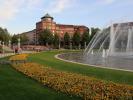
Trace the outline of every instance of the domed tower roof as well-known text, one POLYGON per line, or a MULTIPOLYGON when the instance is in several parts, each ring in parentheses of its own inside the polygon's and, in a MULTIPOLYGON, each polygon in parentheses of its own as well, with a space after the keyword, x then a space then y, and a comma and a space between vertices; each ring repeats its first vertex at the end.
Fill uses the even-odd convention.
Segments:
POLYGON ((52 17, 47 13, 48 14, 44 14, 46 15, 41 18, 42 19, 47 18, 51 18, 53 21, 53 17, 52 17))

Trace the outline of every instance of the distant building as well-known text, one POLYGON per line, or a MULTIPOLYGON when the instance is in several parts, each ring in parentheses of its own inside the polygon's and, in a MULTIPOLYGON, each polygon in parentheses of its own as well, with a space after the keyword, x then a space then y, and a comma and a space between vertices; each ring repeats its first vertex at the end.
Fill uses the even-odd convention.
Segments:
POLYGON ((36 44, 37 41, 36 38, 37 40, 36 35, 36 29, 34 29, 34 30, 22 33, 23 34, 25 34, 28 38, 29 42, 28 40, 26 44, 31 44, 29 45, 33 44, 32 45, 36 44))
POLYGON ((88 27, 81 25, 70 25, 60 24, 56 24, 56 22, 54 22, 54 18, 52 17, 48 14, 45 15, 45 16, 41 18, 41 21, 37 22, 36 25, 36 29, 35 29, 32 31, 26 32, 26 35, 29 39, 29 44, 33 44, 38 43, 38 41, 39 33, 43 31, 45 29, 49 29, 53 34, 54 35, 55 33, 59 35, 58 36, 61 38, 59 39, 63 39, 64 35, 66 32, 72 37, 75 32, 78 32, 82 35, 84 32, 89 30, 88 27))
POLYGON ((133 22, 126 22, 122 23, 117 23, 113 24, 113 26, 114 30, 115 30, 120 27, 122 28, 120 29, 124 29, 122 30, 127 29, 128 29, 132 27, 133 27, 133 22))
POLYGON ((62 38, 66 32, 69 33, 70 36, 74 36, 73 35, 76 31, 80 33, 81 34, 82 34, 89 29, 88 28, 88 27, 81 25, 70 25, 60 24, 56 24, 56 22, 52 21, 55 19, 48 14, 45 15, 45 16, 41 18, 41 21, 36 23, 36 33, 38 34, 45 29, 49 29, 52 33, 53 31, 53 34, 57 33, 59 37, 61 37, 62 38))

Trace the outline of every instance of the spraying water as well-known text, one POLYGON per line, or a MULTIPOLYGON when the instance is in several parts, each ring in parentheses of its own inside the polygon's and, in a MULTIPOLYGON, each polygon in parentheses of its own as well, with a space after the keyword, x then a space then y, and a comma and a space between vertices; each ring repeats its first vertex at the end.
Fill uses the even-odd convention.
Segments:
POLYGON ((62 55, 61 56, 63 59, 86 64, 93 65, 101 67, 112 68, 118 69, 131 70, 133 71, 133 22, 129 22, 127 23, 123 23, 113 24, 106 28, 94 35, 94 36, 84 51, 84 53, 70 53, 62 55))
POLYGON ((90 54, 91 56, 93 51, 93 55, 94 55, 98 57, 100 56, 101 57, 118 56, 132 56, 133 54, 133 23, 121 23, 117 24, 113 24, 109 27, 96 34, 85 50, 85 55, 89 56, 90 54))

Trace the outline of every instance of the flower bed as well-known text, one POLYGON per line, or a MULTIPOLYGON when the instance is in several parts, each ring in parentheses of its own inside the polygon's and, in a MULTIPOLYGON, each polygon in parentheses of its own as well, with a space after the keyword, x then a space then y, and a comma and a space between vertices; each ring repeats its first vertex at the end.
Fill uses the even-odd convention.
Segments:
POLYGON ((71 95, 75 95, 83 98, 86 100, 91 100, 89 99, 98 100, 122 100, 132 100, 133 98, 133 86, 126 85, 122 84, 119 84, 111 82, 104 81, 91 77, 85 76, 78 74, 66 72, 64 72, 50 68, 45 66, 45 67, 36 63, 27 63, 15 64, 14 62, 13 66, 15 69, 23 73, 28 76, 37 80, 46 86, 50 87, 58 91, 60 91, 71 95))
POLYGON ((25 61, 27 59, 28 55, 29 54, 20 54, 13 56, 8 59, 11 61, 25 61))

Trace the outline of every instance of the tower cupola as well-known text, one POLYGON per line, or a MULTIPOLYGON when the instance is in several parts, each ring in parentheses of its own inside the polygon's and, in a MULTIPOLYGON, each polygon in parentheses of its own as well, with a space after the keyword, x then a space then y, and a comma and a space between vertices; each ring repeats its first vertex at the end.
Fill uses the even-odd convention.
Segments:
POLYGON ((47 21, 51 21, 55 18, 51 17, 48 13, 46 14, 44 14, 46 15, 42 17, 41 20, 47 21))

